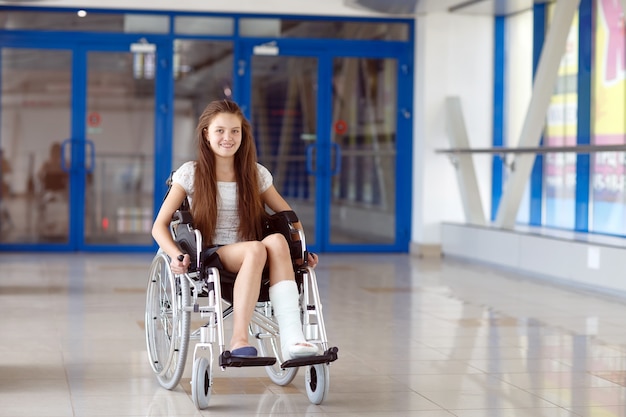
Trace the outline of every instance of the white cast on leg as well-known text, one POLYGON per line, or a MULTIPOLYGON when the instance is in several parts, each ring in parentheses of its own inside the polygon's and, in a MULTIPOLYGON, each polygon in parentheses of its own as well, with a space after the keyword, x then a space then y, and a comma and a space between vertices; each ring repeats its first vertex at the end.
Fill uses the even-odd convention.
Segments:
POLYGON ((308 356, 316 354, 318 349, 314 346, 301 346, 296 344, 306 342, 302 330, 302 326, 300 317, 299 294, 295 281, 289 280, 285 280, 272 285, 269 289, 269 297, 274 309, 274 314, 278 322, 280 334, 282 355, 285 361, 297 356, 308 356))

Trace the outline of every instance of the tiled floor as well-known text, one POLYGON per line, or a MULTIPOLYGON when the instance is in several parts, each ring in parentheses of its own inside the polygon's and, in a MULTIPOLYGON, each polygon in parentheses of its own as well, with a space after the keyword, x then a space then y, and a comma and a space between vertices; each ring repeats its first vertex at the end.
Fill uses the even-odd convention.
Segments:
POLYGON ((304 389, 304 371, 288 387, 273 386, 262 368, 233 368, 217 372, 209 409, 201 411, 195 409, 189 394, 190 365, 177 389, 168 392, 159 386, 147 362, 143 326, 145 287, 151 254, 4 254, 0 254, 0 416, 56 417, 75 416, 312 416, 527 417, 626 416, 626 300, 611 299, 541 284, 507 272, 451 260, 422 260, 406 255, 324 255, 317 271, 330 343, 339 347, 339 360, 330 367, 330 395, 321 405, 311 405, 304 389))

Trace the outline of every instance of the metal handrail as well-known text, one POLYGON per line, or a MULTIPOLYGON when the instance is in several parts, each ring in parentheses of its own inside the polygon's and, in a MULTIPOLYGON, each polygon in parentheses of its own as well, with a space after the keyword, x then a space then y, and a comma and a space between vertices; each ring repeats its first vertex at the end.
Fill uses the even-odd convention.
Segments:
POLYGON ((468 148, 446 149, 438 149, 434 152, 441 154, 472 154, 476 153, 491 154, 496 154, 511 153, 515 154, 530 153, 542 154, 553 153, 564 153, 564 152, 579 153, 612 152, 621 151, 626 151, 626 143, 619 145, 588 145, 566 146, 531 147, 506 148, 502 147, 486 148, 468 148))

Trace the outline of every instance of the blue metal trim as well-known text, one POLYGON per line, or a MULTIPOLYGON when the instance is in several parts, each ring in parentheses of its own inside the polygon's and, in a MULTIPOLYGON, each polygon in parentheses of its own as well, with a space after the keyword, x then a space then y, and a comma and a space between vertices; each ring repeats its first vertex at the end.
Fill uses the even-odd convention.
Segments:
POLYGON ((240 42, 235 42, 233 56, 233 99, 238 102, 246 118, 250 121, 252 113, 250 107, 251 99, 251 76, 250 71, 251 65, 251 61, 253 57, 252 51, 253 45, 240 42))
POLYGON ((72 249, 81 249, 84 245, 84 224, 85 216, 84 212, 85 190, 86 183, 84 170, 85 164, 86 115, 87 103, 87 72, 88 68, 87 55, 88 51, 83 47, 75 47, 73 51, 72 70, 72 94, 71 117, 71 159, 70 180, 69 229, 70 233, 69 242, 72 249))
MULTIPOLYGON (((529 224, 535 226, 542 226, 543 198, 543 172, 544 156, 537 153, 530 176, 529 188, 530 195, 529 202, 529 224)), ((540 59, 546 33, 546 3, 536 3, 533 8, 533 79, 536 72, 540 59)), ((539 146, 543 146, 543 133, 542 135, 539 146)))
POLYGON ((331 201, 330 193, 332 179, 330 175, 330 151, 332 115, 332 106, 325 105, 332 102, 332 95, 333 57, 328 54, 323 54, 318 57, 318 68, 317 117, 317 131, 315 167, 316 177, 316 207, 315 232, 316 240, 314 244, 318 251, 327 251, 330 246, 330 230, 332 226, 330 219, 331 201), (330 88, 320 88, 326 85, 330 88))
MULTIPOLYGON (((173 118, 168 116, 174 113, 174 100, 173 96, 174 86, 173 63, 172 65, 173 47, 173 42, 162 42, 157 44, 157 67, 155 83, 155 110, 154 166, 154 176, 153 217, 154 219, 160 207, 167 189, 166 181, 172 169, 173 141, 173 118)), ((157 243, 153 242, 152 250, 158 248, 157 243)))
POLYGON ((396 216, 395 221, 396 225, 394 250, 399 250, 403 252, 408 252, 410 248, 412 221, 413 203, 413 123, 415 119, 413 102, 414 80, 414 58, 413 49, 409 49, 403 55, 398 58, 397 112, 396 167, 395 177, 396 195, 396 216))
MULTIPOLYGON (((577 145, 587 145, 591 144, 592 82, 593 48, 594 33, 593 26, 593 0, 581 0, 579 6, 579 27, 578 72, 577 87, 578 91, 577 114, 577 145)), ((589 203, 591 174, 590 169, 590 154, 578 154, 576 168, 575 228, 576 232, 589 232, 589 203)))
MULTIPOLYGON (((506 17, 496 16, 494 19, 494 80, 493 103, 493 134, 492 143, 493 147, 501 147, 505 145, 506 141, 506 135, 505 131, 506 121, 506 52, 506 17)), ((491 217, 492 221, 496 219, 499 206, 502 196, 505 171, 505 164, 501 157, 497 156, 492 156, 492 194, 491 217)))

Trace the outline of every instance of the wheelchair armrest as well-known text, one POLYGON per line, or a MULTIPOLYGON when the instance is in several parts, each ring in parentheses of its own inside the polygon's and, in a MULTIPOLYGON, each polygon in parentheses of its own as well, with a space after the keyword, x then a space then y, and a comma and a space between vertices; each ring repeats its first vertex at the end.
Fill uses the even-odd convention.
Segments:
POLYGON ((193 220, 190 212, 185 210, 178 210, 173 214, 170 229, 171 227, 172 236, 183 253, 189 254, 191 262, 190 267, 190 272, 199 269, 201 259, 200 255, 202 250, 202 237, 198 230, 193 229, 193 220))
POLYGON ((293 224, 300 221, 294 211, 281 211, 268 216, 264 225, 264 237, 274 233, 281 233, 286 239, 289 245, 292 260, 297 262, 305 260, 306 252, 306 245, 304 239, 304 234, 301 229, 297 229, 293 224))
POLYGON ((173 214, 172 219, 172 221, 181 224, 187 224, 192 225, 193 221, 191 214, 189 211, 178 210, 173 214))

